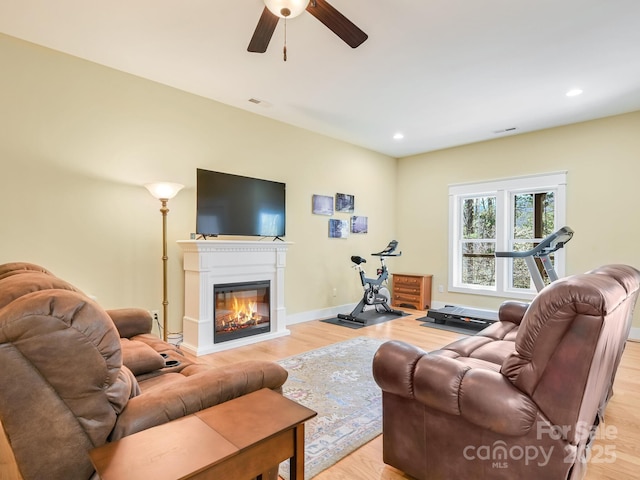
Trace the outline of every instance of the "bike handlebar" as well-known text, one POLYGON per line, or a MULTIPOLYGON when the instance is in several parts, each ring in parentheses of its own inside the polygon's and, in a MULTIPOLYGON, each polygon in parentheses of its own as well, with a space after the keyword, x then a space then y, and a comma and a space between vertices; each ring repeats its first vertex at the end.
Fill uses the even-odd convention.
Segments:
POLYGON ((382 257, 389 256, 401 256, 402 252, 394 253, 397 247, 398 243, 396 240, 393 240, 380 252, 370 254, 373 256, 378 256, 382 257))

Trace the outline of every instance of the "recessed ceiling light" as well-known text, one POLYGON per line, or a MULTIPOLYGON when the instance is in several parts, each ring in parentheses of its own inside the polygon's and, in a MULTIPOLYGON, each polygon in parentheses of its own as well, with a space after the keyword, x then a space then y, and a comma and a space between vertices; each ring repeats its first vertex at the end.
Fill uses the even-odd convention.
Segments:
POLYGON ((578 88, 575 88, 568 91, 567 90, 566 96, 568 97, 572 97, 581 95, 583 92, 583 90, 578 88))
POLYGON ((393 139, 396 140, 402 140, 404 138, 404 134, 403 134, 399 132, 393 135, 393 139))

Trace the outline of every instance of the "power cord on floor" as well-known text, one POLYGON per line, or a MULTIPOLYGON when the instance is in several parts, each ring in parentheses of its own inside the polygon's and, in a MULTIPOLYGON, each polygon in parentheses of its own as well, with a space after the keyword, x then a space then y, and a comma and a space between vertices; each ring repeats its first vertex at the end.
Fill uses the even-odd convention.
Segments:
POLYGON ((175 332, 173 333, 169 333, 167 336, 167 341, 173 345, 180 350, 180 346, 183 341, 183 333, 181 332, 175 332))

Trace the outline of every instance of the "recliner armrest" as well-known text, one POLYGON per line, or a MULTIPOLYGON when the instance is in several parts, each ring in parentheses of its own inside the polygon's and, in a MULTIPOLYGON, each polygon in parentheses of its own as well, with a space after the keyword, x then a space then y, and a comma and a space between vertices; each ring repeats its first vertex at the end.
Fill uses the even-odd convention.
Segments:
POLYGON ((414 373, 414 396, 417 401, 446 413, 460 416, 462 412, 459 403, 459 394, 463 380, 470 368, 455 359, 445 356, 427 354, 417 364, 414 373))
POLYGON ((506 321, 513 323, 520 326, 521 321, 529 306, 529 304, 524 302, 512 301, 504 301, 500 306, 498 314, 499 321, 505 322, 506 321))
POLYGON ((107 310, 107 314, 110 316, 118 331, 121 338, 130 338, 136 335, 150 333, 152 329, 152 318, 149 311, 139 308, 124 308, 118 309, 107 310))
POLYGON ((253 360, 249 360, 223 367, 209 368, 205 365, 190 365, 179 373, 169 373, 171 380, 149 391, 144 391, 144 386, 141 394, 129 400, 126 406, 117 419, 115 426, 110 435, 109 440, 114 441, 132 434, 170 421, 264 388, 275 390, 281 389, 289 373, 276 362, 253 360))
POLYGON ((375 353, 372 366, 374 379, 383 391, 389 392, 403 397, 413 399, 413 377, 415 366, 420 358, 427 354, 425 351, 418 348, 405 342, 397 341, 389 341, 382 344, 375 353))
POLYGON ((533 427, 537 418, 538 408, 530 398, 515 387, 501 373, 480 368, 472 368, 457 359, 437 354, 430 354, 404 342, 390 341, 380 347, 373 360, 373 373, 376 381, 383 391, 418 401, 426 406, 451 415, 463 416, 467 421, 500 434, 515 436, 523 435, 533 427))

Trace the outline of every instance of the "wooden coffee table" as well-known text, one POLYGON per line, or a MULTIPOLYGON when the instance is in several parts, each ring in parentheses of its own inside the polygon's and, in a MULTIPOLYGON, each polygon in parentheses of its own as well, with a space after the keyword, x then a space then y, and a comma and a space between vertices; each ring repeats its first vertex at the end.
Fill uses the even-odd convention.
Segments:
POLYGON ((262 479, 274 474, 280 462, 290 459, 290 480, 304 480, 304 422, 315 416, 315 412, 268 389, 262 389, 196 413, 101 446, 89 452, 90 458, 100 477, 105 480, 135 480, 222 479, 247 480, 255 478, 262 479))

